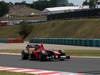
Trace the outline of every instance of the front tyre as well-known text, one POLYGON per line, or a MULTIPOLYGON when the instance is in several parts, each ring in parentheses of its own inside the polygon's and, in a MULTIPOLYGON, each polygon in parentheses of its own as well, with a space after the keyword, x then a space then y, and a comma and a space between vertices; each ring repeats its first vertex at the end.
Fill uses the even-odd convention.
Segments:
POLYGON ((22 60, 27 60, 29 58, 29 54, 27 53, 23 50, 21 54, 22 58, 22 60))

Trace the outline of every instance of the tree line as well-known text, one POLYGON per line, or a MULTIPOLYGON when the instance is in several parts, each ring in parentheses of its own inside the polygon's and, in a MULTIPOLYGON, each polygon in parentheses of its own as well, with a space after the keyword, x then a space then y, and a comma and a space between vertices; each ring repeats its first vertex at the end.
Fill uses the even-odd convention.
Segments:
POLYGON ((0 1, 0 17, 3 16, 9 12, 9 4, 3 1, 0 1))
POLYGON ((65 1, 67 2, 60 5, 58 4, 59 0, 42 0, 44 1, 38 0, 40 1, 36 1, 31 4, 31 7, 39 10, 42 10, 46 8, 52 7, 65 6, 73 6, 74 4, 73 3, 69 3, 68 0, 65 1))
POLYGON ((98 0, 89 0, 88 2, 86 1, 83 2, 83 5, 88 5, 90 9, 91 8, 96 8, 97 3, 98 5, 98 0))

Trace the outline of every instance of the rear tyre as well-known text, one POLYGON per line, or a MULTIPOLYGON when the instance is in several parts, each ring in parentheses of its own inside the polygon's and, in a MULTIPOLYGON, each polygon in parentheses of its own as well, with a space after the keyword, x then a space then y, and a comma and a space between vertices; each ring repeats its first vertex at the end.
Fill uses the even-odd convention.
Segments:
POLYGON ((29 58, 29 54, 27 53, 23 50, 21 54, 22 54, 22 60, 27 60, 29 58))

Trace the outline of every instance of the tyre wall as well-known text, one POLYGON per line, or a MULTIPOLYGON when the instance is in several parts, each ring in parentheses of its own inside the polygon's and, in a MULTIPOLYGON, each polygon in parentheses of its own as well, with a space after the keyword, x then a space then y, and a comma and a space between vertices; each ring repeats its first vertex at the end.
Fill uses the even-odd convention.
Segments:
POLYGON ((23 43, 24 42, 23 39, 19 38, 0 38, 0 43, 23 43))
POLYGON ((52 44, 66 45, 82 46, 95 47, 100 47, 100 39, 86 39, 82 38, 84 39, 76 38, 34 38, 32 39, 28 42, 33 43, 39 43, 52 44))

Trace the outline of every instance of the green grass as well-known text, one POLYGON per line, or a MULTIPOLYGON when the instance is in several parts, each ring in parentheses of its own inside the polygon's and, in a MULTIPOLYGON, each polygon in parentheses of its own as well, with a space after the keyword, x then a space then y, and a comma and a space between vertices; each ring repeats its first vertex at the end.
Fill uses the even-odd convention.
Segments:
MULTIPOLYGON (((100 56, 100 50, 65 50, 66 55, 77 56, 100 56)), ((21 53, 21 50, 0 50, 0 53, 4 52, 5 53, 21 53)))
POLYGON ((19 26, 17 25, 13 26, 0 26, 0 38, 13 38, 20 37, 18 33, 19 29, 19 26))
POLYGON ((20 73, 12 72, 4 71, 0 71, 0 75, 32 75, 32 74, 20 73))
POLYGON ((0 50, 0 53, 21 53, 22 50, 0 50))
POLYGON ((42 19, 46 20, 46 17, 15 17, 13 18, 1 18, 0 20, 4 21, 8 21, 19 20, 25 20, 23 21, 28 20, 33 20, 42 19))
POLYGON ((65 50, 65 51, 67 55, 76 56, 100 56, 100 50, 65 50))
MULTIPOLYGON (((64 20, 56 20, 43 23, 35 23, 31 25, 33 25, 33 29, 31 33, 27 38, 28 39, 30 39, 34 37, 53 37, 60 38, 58 37, 65 38, 100 38, 100 19, 92 18, 94 19, 80 19, 64 20)), ((18 33, 19 29, 19 25, 15 26, 1 27, 0 28, 0 37, 5 37, 3 38, 8 37, 19 37, 18 33)))
POLYGON ((35 13, 40 13, 42 11, 35 9, 31 8, 27 8, 26 12, 27 10, 35 13))
POLYGON ((59 38, 59 37, 63 38, 61 37, 66 38, 100 38, 99 34, 100 36, 100 30, 99 32, 100 28, 100 19, 74 19, 72 20, 59 20, 51 21, 44 23, 33 24, 33 28, 34 27, 32 32, 29 36, 29 38, 34 37, 52 37, 56 38, 55 37, 59 38))

